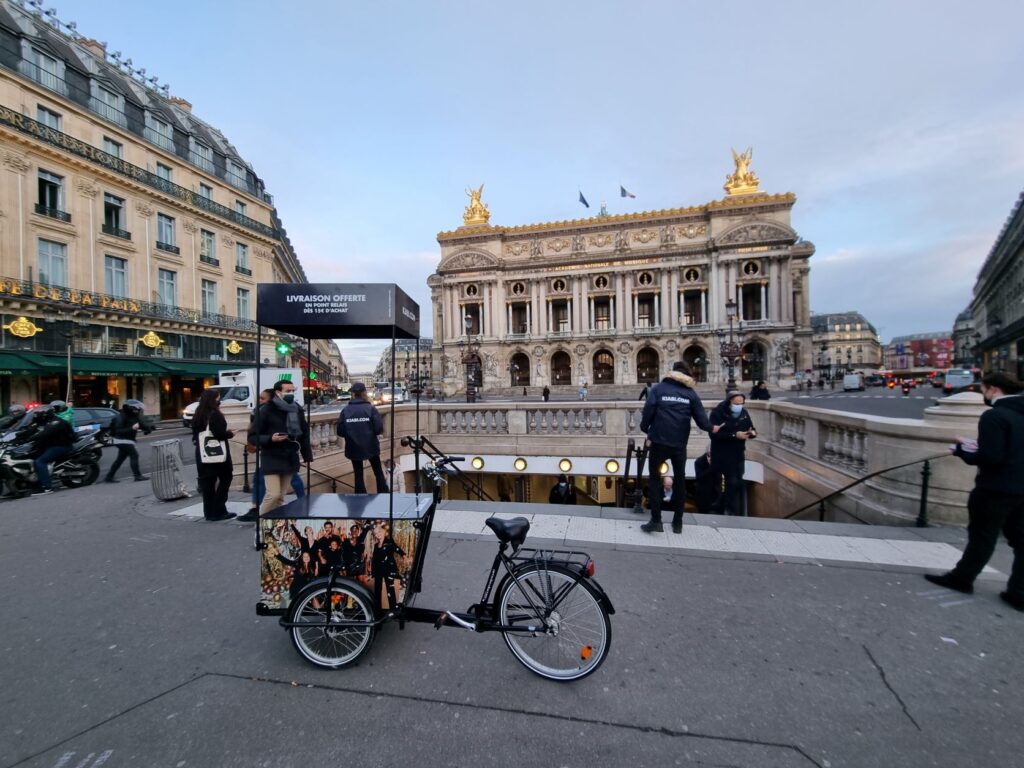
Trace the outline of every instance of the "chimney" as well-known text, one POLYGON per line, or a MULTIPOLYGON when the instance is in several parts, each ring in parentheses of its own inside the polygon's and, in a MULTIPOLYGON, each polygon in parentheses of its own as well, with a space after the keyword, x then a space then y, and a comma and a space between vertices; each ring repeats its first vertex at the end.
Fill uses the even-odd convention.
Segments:
POLYGON ((82 37, 77 42, 99 59, 105 60, 106 56, 106 49, 105 45, 94 39, 82 37))
POLYGON ((170 103, 191 114, 192 110, 192 104, 184 98, 178 97, 171 97, 169 100, 170 103))

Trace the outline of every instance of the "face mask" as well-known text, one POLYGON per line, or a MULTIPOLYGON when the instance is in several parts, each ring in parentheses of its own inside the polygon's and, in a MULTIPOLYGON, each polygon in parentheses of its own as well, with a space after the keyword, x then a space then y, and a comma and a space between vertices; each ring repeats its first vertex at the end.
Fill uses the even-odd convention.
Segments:
POLYGON ((559 486, 564 489, 567 485, 567 483, 559 483, 559 486))
POLYGON ((983 401, 986 406, 991 406, 992 404, 992 398, 988 396, 983 396, 983 401))
POLYGON ((295 401, 295 395, 292 393, 288 393, 284 394, 282 398, 286 403, 291 404, 295 401))
POLYGON ((733 415, 738 415, 743 411, 743 405, 730 405, 730 409, 733 415))

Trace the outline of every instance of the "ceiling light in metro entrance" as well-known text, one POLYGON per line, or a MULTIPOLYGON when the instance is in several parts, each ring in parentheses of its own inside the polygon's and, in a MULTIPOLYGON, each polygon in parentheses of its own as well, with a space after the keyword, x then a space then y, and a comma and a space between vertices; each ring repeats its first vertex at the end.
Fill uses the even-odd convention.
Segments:
POLYGON ((514 460, 513 466, 516 470, 520 472, 524 471, 527 467, 527 462, 525 458, 519 457, 514 460))
POLYGON ((479 471, 483 469, 485 464, 484 459, 478 456, 471 459, 471 464, 472 468, 479 471))
POLYGON ((558 466, 561 472, 566 473, 570 472, 573 466, 571 460, 564 458, 560 461, 558 466))

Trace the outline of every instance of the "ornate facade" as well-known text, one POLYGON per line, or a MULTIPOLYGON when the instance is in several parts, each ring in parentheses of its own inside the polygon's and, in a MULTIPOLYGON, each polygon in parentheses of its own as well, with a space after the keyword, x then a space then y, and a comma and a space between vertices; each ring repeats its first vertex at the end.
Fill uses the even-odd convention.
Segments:
POLYGON ((843 313, 813 314, 811 320, 815 378, 833 378, 847 370, 870 372, 882 367, 883 359, 882 346, 875 328, 861 313, 852 311, 843 313))
MULTIPOLYGON (((258 358, 283 365, 296 361, 276 351, 278 340, 265 334, 261 351, 256 349, 255 302, 258 282, 303 282, 307 280, 261 180, 222 133, 192 113, 191 105, 114 53, 33 5, 0 0, 0 375, 0 404, 64 398, 69 389, 75 405, 143 399, 149 413, 173 417, 225 368, 254 365, 258 358)), ((312 365, 325 374, 329 347, 323 344, 312 365)))
POLYGON ((687 360, 699 381, 724 382, 728 374, 720 345, 729 339, 728 301, 735 301, 734 337, 744 352, 734 366, 737 381, 764 379, 782 387, 794 381, 794 372, 813 366, 808 289, 809 259, 815 247, 798 236, 790 221, 795 194, 763 194, 749 165, 751 151, 734 157, 738 169, 728 177, 725 199, 694 207, 512 227, 492 226, 478 189, 468 191, 471 201, 461 228, 438 235, 442 259, 430 279, 434 334, 435 379, 449 396, 472 386, 488 391, 524 387, 589 385, 595 398, 603 391, 659 380, 677 359, 687 360))

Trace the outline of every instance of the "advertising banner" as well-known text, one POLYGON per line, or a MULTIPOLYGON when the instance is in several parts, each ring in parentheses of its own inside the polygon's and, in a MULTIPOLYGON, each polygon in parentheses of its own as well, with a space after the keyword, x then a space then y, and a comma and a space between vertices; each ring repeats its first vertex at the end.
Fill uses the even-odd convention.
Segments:
POLYGON ((304 338, 332 339, 355 338, 375 339, 398 338, 415 338, 419 337, 420 319, 419 305, 395 284, 292 284, 260 283, 257 288, 256 322, 263 326, 304 338))

